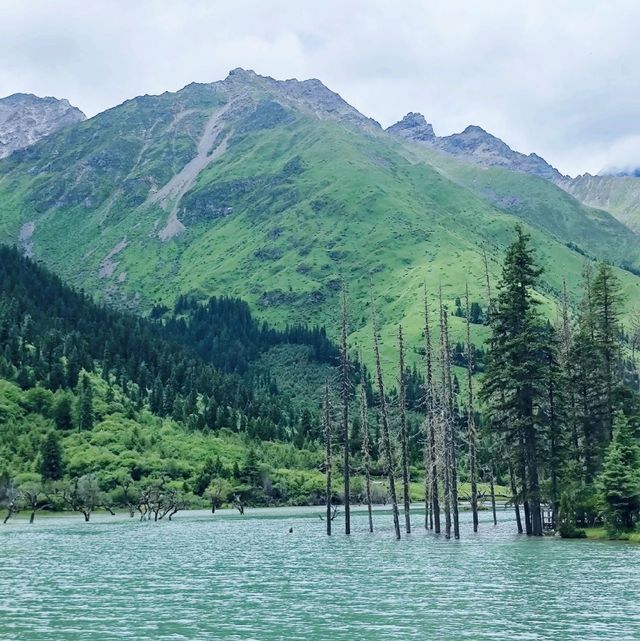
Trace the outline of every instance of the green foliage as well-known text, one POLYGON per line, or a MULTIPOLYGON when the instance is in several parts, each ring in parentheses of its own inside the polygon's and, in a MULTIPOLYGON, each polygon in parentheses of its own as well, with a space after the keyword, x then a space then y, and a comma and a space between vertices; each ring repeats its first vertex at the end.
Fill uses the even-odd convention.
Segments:
MULTIPOLYGON (((240 296, 272 323, 326 325, 332 335, 336 317, 337 277, 342 273, 350 283, 353 300, 352 342, 369 358, 368 277, 371 273, 385 344, 402 318, 410 349, 421 345, 421 291, 426 278, 432 296, 438 282, 443 281, 445 300, 460 297, 468 280, 472 299, 486 309, 482 253, 486 247, 492 277, 499 271, 495 257, 507 247, 514 222, 521 221, 533 238, 546 271, 537 287, 547 315, 552 316, 564 276, 575 291, 587 254, 621 266, 622 260, 639 267, 637 237, 606 213, 589 209, 551 183, 523 173, 466 164, 353 123, 315 117, 282 96, 282 86, 257 82, 221 90, 219 85, 190 86, 174 94, 138 98, 61 132, 0 164, 0 241, 15 242, 24 223, 34 223, 33 254, 71 281, 107 301, 145 312, 163 304, 170 308, 181 294, 205 299, 212 295, 240 296), (177 205, 186 231, 164 243, 158 236, 158 224, 163 225, 167 212, 150 198, 191 160, 208 119, 231 99, 244 107, 226 111, 220 125, 231 133, 224 153, 202 171, 177 205)), ((623 283, 628 292, 638 294, 640 279, 624 272, 623 283)), ((464 333, 463 320, 455 318, 451 328, 455 339, 464 333)), ((474 323, 474 341, 479 344, 488 331, 474 323)), ((246 366, 244 353, 237 365, 246 366)))
POLYGON ((95 417, 93 403, 93 391, 91 383, 87 373, 83 373, 80 380, 77 396, 76 419, 76 423, 79 429, 84 430, 89 430, 93 428, 95 417))
POLYGON ((629 419, 623 415, 618 415, 616 419, 613 439, 606 451, 603 468, 598 478, 597 482, 605 512, 605 522, 608 529, 611 533, 632 531, 640 515, 640 447, 637 440, 636 430, 629 419))
POLYGON ((60 480, 64 474, 63 454, 60 440, 56 432, 51 430, 46 436, 42 444, 40 456, 40 473, 44 481, 53 481, 60 480))

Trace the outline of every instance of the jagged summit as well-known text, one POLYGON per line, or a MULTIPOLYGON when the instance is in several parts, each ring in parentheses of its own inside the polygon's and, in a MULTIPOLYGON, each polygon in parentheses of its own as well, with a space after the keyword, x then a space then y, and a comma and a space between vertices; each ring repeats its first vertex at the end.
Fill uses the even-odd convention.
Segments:
POLYGON ((37 142, 60 128, 85 120, 86 116, 78 109, 70 104, 67 99, 59 99, 52 97, 41 97, 28 93, 15 93, 0 100, 0 158, 4 158, 16 150, 25 148, 37 142))
POLYGON ((235 97, 243 97, 247 99, 263 99, 267 97, 284 105, 307 111, 321 119, 331 119, 377 129, 381 128, 377 121, 367 117, 349 104, 337 93, 332 91, 316 78, 301 80, 294 78, 279 81, 269 76, 263 76, 252 70, 237 67, 229 72, 225 80, 213 82, 209 86, 235 97))
POLYGON ((398 137, 431 147, 439 152, 459 157, 466 161, 487 166, 497 166, 533 174, 555 182, 562 178, 561 174, 541 157, 535 154, 526 155, 513 150, 502 140, 476 125, 469 125, 462 132, 442 137, 436 136, 432 127, 420 113, 409 112, 403 119, 388 128, 387 132, 398 137))
POLYGON ((409 140, 420 141, 428 141, 435 138, 435 133, 432 126, 421 113, 413 112, 409 112, 398 122, 386 129, 387 132, 409 140))

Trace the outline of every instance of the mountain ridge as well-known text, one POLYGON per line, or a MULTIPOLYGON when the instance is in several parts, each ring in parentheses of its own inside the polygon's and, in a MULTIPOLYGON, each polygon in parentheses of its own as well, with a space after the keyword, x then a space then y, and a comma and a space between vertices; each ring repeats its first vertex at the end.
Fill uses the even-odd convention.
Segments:
MULTIPOLYGON (((389 134, 317 81, 279 81, 241 70, 216 83, 188 85, 178 92, 138 97, 51 136, 0 161, 0 240, 17 244, 72 282, 115 304, 145 313, 156 303, 170 304, 182 293, 202 298, 223 294, 243 297, 268 320, 277 324, 311 322, 336 327, 340 278, 348 280, 353 306, 352 340, 357 347, 369 344, 369 276, 378 305, 383 335, 391 342, 400 321, 406 324, 408 345, 418 349, 422 324, 422 291, 427 278, 431 298, 442 281, 445 301, 461 296, 468 280, 472 300, 486 306, 483 253, 499 254, 509 242, 515 223, 525 224, 534 237, 547 272, 540 294, 551 315, 566 275, 570 289, 576 288, 586 257, 640 269, 640 253, 635 235, 608 214, 587 208, 547 180, 499 167, 487 168, 389 134)), ((621 277, 628 290, 636 292, 640 279, 622 270, 621 277)), ((492 280, 498 277, 498 265, 489 260, 492 280)), ((485 330, 478 326, 473 333, 481 341, 485 330)), ((453 334, 464 329, 453 321, 453 334)), ((473 128, 467 135, 485 135, 473 128)))

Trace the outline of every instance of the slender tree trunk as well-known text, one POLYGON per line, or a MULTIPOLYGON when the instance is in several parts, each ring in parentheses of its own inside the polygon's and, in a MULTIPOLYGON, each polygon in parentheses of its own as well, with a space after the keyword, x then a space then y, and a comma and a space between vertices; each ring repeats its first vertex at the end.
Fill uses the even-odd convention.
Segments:
POLYGON ((328 380, 325 383, 324 408, 324 425, 325 447, 325 464, 326 486, 326 532, 329 537, 332 533, 332 437, 331 414, 329 386, 328 380))
MULTIPOLYGON (((362 365, 361 364, 360 397, 360 401, 361 423, 363 436, 362 443, 362 453, 365 478, 365 486, 368 514, 369 532, 373 532, 372 504, 371 493, 370 456, 368 412, 364 376, 362 365)), ((359 362, 362 364, 362 357, 359 362)))
POLYGON ((491 497, 492 513, 494 526, 498 525, 497 524, 496 504, 495 487, 495 474, 494 465, 491 461, 490 470, 490 491, 491 497))
POLYGON ((426 288, 425 286, 424 303, 425 323, 424 327, 425 347, 425 366, 426 370, 425 383, 425 401, 426 407, 425 436, 425 447, 429 451, 425 453, 425 477, 430 479, 429 493, 431 506, 430 515, 430 526, 438 535, 441 530, 439 495, 437 456, 435 426, 435 408, 433 370, 433 357, 428 308, 426 288))
POLYGON ((394 465, 390 439, 390 434, 383 379, 380 356, 377 322, 373 297, 373 293, 371 291, 372 324, 373 328, 374 351, 376 362, 376 369, 380 399, 380 410, 382 425, 382 429, 383 449, 385 454, 390 496, 392 504, 392 509, 395 533, 397 540, 401 538, 399 515, 394 473, 394 465))
POLYGON ((348 333, 348 314, 346 292, 346 288, 343 283, 342 293, 341 326, 341 347, 340 351, 341 369, 342 422, 342 435, 344 454, 343 468, 344 492, 345 527, 345 534, 349 535, 351 527, 350 516, 350 445, 349 422, 349 367, 347 337, 348 333))
POLYGON ((448 363, 447 345, 445 324, 446 320, 445 316, 446 312, 443 305, 442 296, 442 290, 440 286, 439 295, 440 329, 440 350, 441 384, 442 388, 440 406, 440 418, 443 446, 443 473, 445 520, 445 535, 447 539, 451 539, 452 519, 452 461, 451 457, 452 447, 452 437, 450 421, 451 413, 451 400, 449 396, 448 363))
POLYGON ((510 482, 512 497, 512 501, 514 508, 516 518, 517 528, 518 533, 522 535, 523 530, 520 512, 516 480, 512 464, 509 461, 509 472, 510 482))
POLYGON ((522 501, 524 516, 524 522, 525 532, 529 537, 533 533, 532 528, 531 511, 529 489, 530 488, 528 475, 529 469, 529 459, 526 440, 523 427, 519 428, 517 453, 518 459, 518 468, 522 501))
POLYGON ((442 304, 442 297, 440 292, 441 305, 443 356, 443 362, 445 382, 445 394, 444 401, 446 416, 445 424, 448 431, 449 463, 449 475, 450 507, 453 518, 454 539, 459 539, 459 520, 457 474, 457 430, 455 421, 453 385, 451 367, 451 356, 448 329, 448 312, 442 304))
POLYGON ((467 357, 467 389, 468 393, 467 406, 467 427, 468 441, 469 469, 471 489, 471 503, 473 526, 473 531, 478 532, 478 499, 477 476, 477 437, 475 424, 474 409, 473 382, 473 353, 471 341, 470 318, 470 308, 468 284, 465 289, 466 315, 466 335, 467 343, 466 347, 467 357))
POLYGON ((406 394, 405 375, 404 352, 404 343, 403 339, 402 326, 399 326, 398 334, 399 348, 399 398, 400 420, 400 433, 402 464, 403 494, 405 526, 407 534, 411 533, 410 512, 410 489, 409 466, 408 443, 406 412, 406 394))

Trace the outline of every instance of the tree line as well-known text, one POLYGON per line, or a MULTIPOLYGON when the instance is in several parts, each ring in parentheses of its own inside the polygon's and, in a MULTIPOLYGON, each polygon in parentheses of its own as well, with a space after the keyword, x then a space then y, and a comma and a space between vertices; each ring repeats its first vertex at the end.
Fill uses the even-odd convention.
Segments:
MULTIPOLYGON (((581 528, 603 523, 612 537, 635 529, 640 515, 640 402, 633 336, 626 332, 621 322, 624 300, 619 280, 610 264, 586 265, 580 304, 571 307, 566 286, 557 319, 544 318, 536 289, 541 273, 528 235, 518 225, 513 243, 507 250, 500 280, 494 288, 486 268, 487 305, 483 315, 492 334, 483 353, 483 374, 476 376, 478 351, 471 341, 472 310, 467 287, 463 303, 457 298, 455 312, 448 311, 440 288, 437 310, 429 310, 426 288, 424 297, 423 374, 412 378, 421 382, 422 393, 411 414, 421 416, 418 439, 424 448, 421 475, 424 480, 425 527, 439 533, 443 526, 446 538, 459 538, 459 478, 462 472, 469 485, 468 499, 474 532, 479 528, 479 481, 489 483, 494 525, 496 521, 495 485, 500 480, 510 489, 507 501, 514 511, 517 531, 539 537, 546 528, 567 537, 585 536, 581 528), (450 337, 449 316, 466 318, 466 345, 454 348, 450 337), (453 374, 453 354, 462 354, 467 376, 463 390, 453 374)), ((371 300, 377 410, 380 433, 380 454, 387 477, 395 535, 401 537, 400 503, 403 509, 406 533, 411 531, 410 469, 411 461, 408 430, 407 381, 411 372, 406 368, 402 326, 398 327, 398 390, 391 408, 380 360, 379 333, 373 296, 371 300), (399 493, 395 488, 398 477, 402 481, 399 493)), ((327 476, 332 466, 329 439, 342 432, 341 445, 346 453, 349 441, 347 411, 350 402, 345 376, 340 377, 340 418, 330 412, 331 392, 325 394, 324 426, 327 476), (336 419, 341 423, 338 430, 331 428, 336 419)), ((369 484, 371 460, 368 405, 363 401, 359 429, 363 433, 363 472, 369 484)), ((343 343, 341 354, 343 370, 348 368, 349 356, 343 343)), ((342 336, 348 321, 343 302, 342 336)), ((345 532, 350 530, 348 509, 345 513, 345 532)), ((327 515, 332 500, 327 494, 327 515)), ((349 481, 345 471, 345 489, 349 481)))

